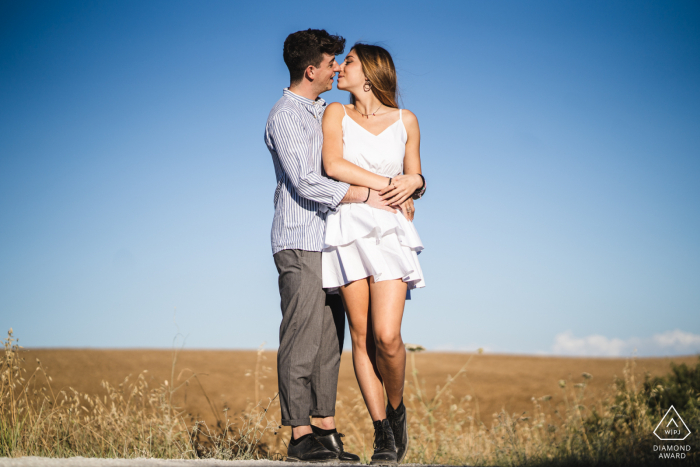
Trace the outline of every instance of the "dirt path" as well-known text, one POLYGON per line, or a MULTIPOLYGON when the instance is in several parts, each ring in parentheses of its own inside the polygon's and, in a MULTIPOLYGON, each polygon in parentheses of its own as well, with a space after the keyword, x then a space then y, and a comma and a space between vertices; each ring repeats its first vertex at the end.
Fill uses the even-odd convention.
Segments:
MULTIPOLYGON (((298 463, 289 463, 278 461, 259 460, 255 461, 228 461, 208 459, 188 460, 159 459, 147 458, 125 459, 107 459, 78 457, 66 458, 23 457, 19 458, 0 458, 0 467, 210 467, 217 466, 240 467, 317 467, 324 464, 298 463)), ((402 464, 402 466, 416 466, 422 464, 402 464)), ((354 464, 331 464, 335 466, 354 464)))

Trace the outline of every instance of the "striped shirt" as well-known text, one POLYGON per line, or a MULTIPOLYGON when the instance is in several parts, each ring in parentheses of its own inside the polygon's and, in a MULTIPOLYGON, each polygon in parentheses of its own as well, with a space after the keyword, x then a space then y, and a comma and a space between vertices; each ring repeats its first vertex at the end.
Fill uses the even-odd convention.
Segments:
POLYGON ((271 238, 272 253, 287 249, 297 249, 309 251, 322 251, 326 214, 329 209, 335 210, 347 192, 350 185, 327 178, 322 168, 321 152, 323 140, 321 123, 326 104, 324 100, 318 97, 315 101, 297 95, 285 88, 282 96, 271 110, 265 127, 265 142, 271 154, 274 165, 277 183, 274 196, 275 211, 272 225, 271 238))

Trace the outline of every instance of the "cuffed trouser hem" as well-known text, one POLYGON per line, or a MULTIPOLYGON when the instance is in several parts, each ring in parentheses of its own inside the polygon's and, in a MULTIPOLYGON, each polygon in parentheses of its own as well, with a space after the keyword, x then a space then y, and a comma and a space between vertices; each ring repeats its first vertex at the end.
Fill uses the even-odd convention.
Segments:
POLYGON ((332 417, 336 414, 334 410, 330 411, 312 411, 311 413, 311 417, 323 418, 328 417, 332 417))
POLYGON ((287 420, 283 419, 281 423, 284 426, 303 426, 310 425, 310 421, 309 418, 305 418, 307 419, 301 419, 287 420))

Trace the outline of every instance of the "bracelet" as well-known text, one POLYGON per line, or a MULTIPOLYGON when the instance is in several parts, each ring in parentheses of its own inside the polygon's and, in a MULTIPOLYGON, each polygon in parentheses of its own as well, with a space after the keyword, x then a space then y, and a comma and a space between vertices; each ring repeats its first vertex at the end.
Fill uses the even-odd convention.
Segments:
POLYGON ((422 186, 418 189, 415 191, 419 191, 422 190, 425 186, 425 179, 422 174, 418 173, 418 174, 421 178, 423 183, 422 182, 422 186))
POLYGON ((417 174, 420 175, 423 181, 423 184, 421 188, 416 190, 413 194, 412 197, 413 200, 419 199, 425 194, 426 186, 425 178, 421 175, 423 174, 417 174))
POLYGON ((371 190, 372 189, 368 188, 368 193, 367 197, 364 201, 363 203, 366 203, 369 199, 371 190))

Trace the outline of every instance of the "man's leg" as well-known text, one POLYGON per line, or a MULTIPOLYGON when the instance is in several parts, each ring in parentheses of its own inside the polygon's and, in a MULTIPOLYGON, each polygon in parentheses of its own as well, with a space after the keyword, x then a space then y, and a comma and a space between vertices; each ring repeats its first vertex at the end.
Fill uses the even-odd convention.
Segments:
POLYGON ((335 429, 334 415, 337 392, 338 375, 344 339, 345 323, 345 313, 340 295, 336 294, 326 295, 322 327, 322 334, 319 349, 314 366, 311 382, 313 407, 311 414, 314 425, 326 430, 335 429))
POLYGON ((339 370, 344 338, 345 322, 345 312, 341 297, 336 294, 326 296, 326 304, 323 316, 323 324, 322 337, 311 380, 313 409, 311 413, 313 426, 312 430, 317 437, 318 441, 330 451, 336 452, 339 463, 355 464, 360 462, 360 456, 346 451, 341 439, 343 435, 337 432, 334 419, 339 370))
POLYGON ((277 362, 279 391, 283 425, 292 426, 295 439, 311 432, 309 417, 313 407, 312 400, 311 380, 321 342, 325 301, 325 294, 321 287, 320 262, 320 253, 297 250, 284 250, 273 255, 279 274, 279 286, 283 319, 280 328, 280 343, 277 362))

